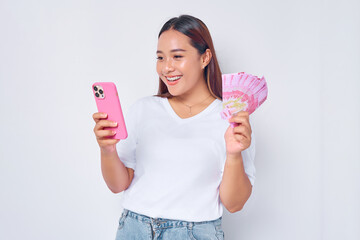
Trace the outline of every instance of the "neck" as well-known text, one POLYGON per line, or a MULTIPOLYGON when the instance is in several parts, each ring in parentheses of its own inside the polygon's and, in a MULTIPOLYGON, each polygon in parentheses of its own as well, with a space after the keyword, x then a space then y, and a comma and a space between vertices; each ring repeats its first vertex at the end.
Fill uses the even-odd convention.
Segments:
POLYGON ((205 104, 209 102, 211 99, 211 102, 214 98, 210 93, 209 91, 206 95, 200 94, 197 96, 193 98, 185 98, 182 96, 175 96, 175 98, 176 100, 181 102, 186 105, 190 106, 194 106, 199 104, 205 104))
POLYGON ((201 83, 200 86, 193 87, 192 91, 189 91, 180 95, 174 96, 173 98, 178 101, 190 106, 197 105, 197 104, 202 105, 199 103, 205 104, 216 99, 211 94, 209 89, 207 87, 205 81, 198 81, 201 83))

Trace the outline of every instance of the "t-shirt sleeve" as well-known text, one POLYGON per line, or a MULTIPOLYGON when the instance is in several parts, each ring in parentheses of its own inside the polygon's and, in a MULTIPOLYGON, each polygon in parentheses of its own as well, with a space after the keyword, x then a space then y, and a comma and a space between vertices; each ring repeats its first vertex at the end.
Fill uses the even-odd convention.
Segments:
POLYGON ((251 143, 249 147, 243 151, 242 152, 243 161, 245 170, 245 172, 247 175, 253 187, 255 180, 255 175, 256 171, 254 163, 255 157, 255 139, 254 134, 252 131, 251 138, 251 143))
POLYGON ((138 134, 137 131, 137 127, 136 127, 139 120, 140 105, 139 100, 132 104, 129 108, 124 115, 125 124, 127 129, 128 137, 119 141, 116 146, 118 155, 120 159, 124 164, 126 167, 131 168, 135 170, 136 164, 136 152, 137 138, 138 134))

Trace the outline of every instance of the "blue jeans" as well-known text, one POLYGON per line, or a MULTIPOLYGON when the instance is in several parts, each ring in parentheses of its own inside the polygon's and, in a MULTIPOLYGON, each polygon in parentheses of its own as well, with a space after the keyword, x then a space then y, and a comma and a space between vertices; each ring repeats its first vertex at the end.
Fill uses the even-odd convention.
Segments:
POLYGON ((212 221, 192 222, 160 218, 153 218, 130 211, 125 208, 119 220, 119 224, 116 236, 116 240, 153 240, 151 239, 161 240, 224 240, 224 233, 221 226, 222 221, 222 217, 212 221))

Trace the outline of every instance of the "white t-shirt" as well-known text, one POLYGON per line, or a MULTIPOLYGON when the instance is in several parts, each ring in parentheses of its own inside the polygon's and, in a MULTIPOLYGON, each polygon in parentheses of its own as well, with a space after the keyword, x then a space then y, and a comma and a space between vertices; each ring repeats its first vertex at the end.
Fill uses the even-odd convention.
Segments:
MULTIPOLYGON (((224 136, 226 130, 230 124, 221 118, 220 113, 222 109, 222 100, 215 99, 208 107, 198 114, 190 118, 182 119, 175 113, 167 98, 163 98, 155 96, 147 96, 137 100, 130 108, 124 116, 129 138, 120 141, 116 146, 119 157, 125 166, 135 170, 131 185, 123 192, 122 207, 132 211, 155 218, 163 218, 197 222, 214 220, 222 216, 223 206, 220 200, 219 190, 226 159, 226 148, 224 136)), ((249 148, 242 152, 245 171, 253 186, 255 178, 255 168, 254 164, 255 150, 255 144, 254 133, 252 133, 252 142, 249 148)))

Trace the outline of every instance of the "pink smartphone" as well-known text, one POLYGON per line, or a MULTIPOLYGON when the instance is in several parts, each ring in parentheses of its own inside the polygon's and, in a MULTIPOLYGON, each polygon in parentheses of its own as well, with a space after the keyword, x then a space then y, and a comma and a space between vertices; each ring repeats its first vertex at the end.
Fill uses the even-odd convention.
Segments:
POLYGON ((128 135, 126 128, 124 119, 116 86, 113 82, 97 82, 92 85, 93 92, 97 106, 98 112, 103 112, 107 114, 106 120, 114 121, 118 123, 117 127, 105 127, 104 130, 115 130, 116 134, 108 138, 115 139, 126 139, 128 135))

